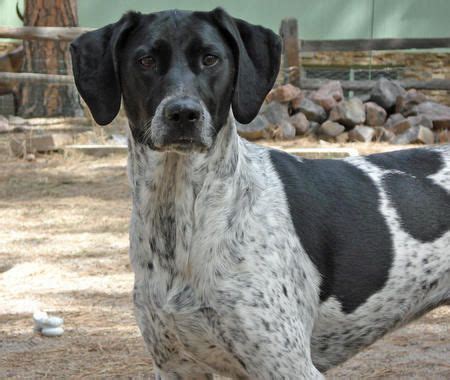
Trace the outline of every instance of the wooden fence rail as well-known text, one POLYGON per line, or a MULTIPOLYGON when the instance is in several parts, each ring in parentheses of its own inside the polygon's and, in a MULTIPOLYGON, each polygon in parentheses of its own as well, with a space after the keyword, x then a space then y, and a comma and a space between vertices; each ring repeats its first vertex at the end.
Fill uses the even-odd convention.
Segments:
POLYGON ((71 41, 83 33, 92 30, 91 28, 73 27, 4 27, 0 26, 0 38, 5 38, 27 40, 42 40, 65 41, 71 41))
POLYGON ((54 85, 69 85, 74 84, 74 80, 73 76, 69 75, 46 74, 34 73, 22 73, 4 72, 0 72, 0 84, 18 83, 22 82, 39 84, 37 83, 46 83, 54 85))
POLYGON ((414 38, 406 38, 404 39, 360 39, 338 40, 300 40, 301 52, 335 51, 363 51, 396 50, 424 49, 441 48, 450 48, 450 38, 424 38, 420 39, 414 38))
MULTIPOLYGON (((406 89, 431 90, 443 90, 450 91, 450 80, 442 79, 433 79, 428 81, 414 80, 398 80, 394 81, 406 89)), ((370 91, 377 81, 369 80, 354 81, 346 80, 341 80, 340 82, 344 90, 355 91, 370 91)), ((320 87, 329 80, 313 79, 300 79, 300 88, 307 90, 316 90, 320 87)))

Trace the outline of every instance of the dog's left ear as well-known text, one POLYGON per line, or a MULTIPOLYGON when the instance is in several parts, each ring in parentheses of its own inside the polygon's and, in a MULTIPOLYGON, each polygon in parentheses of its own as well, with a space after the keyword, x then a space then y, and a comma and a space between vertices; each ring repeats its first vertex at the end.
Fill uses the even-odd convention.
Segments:
POLYGON ((281 38, 270 30, 263 27, 250 24, 242 20, 233 18, 221 8, 216 8, 211 13, 215 21, 227 38, 232 48, 235 59, 236 72, 232 105, 234 115, 239 122, 245 124, 251 122, 258 113, 267 93, 271 90, 279 71, 281 50, 281 38))

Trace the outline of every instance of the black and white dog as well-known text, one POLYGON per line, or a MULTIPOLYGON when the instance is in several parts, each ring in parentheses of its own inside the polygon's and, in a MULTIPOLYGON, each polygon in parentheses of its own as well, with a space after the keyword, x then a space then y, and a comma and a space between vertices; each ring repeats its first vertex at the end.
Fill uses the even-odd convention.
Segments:
POLYGON ((130 230, 130 256, 135 276, 134 299, 136 318, 161 379, 210 379, 214 373, 237 379, 320 379, 322 372, 344 361, 390 331, 450 301, 450 146, 335 160, 306 160, 248 143, 237 136, 234 117, 243 124, 253 120, 279 72, 280 40, 272 31, 231 17, 218 8, 210 12, 169 11, 151 14, 128 13, 116 23, 80 36, 71 46, 76 85, 98 123, 104 125, 115 119, 122 99, 129 119, 129 177, 132 189, 133 207, 130 230))

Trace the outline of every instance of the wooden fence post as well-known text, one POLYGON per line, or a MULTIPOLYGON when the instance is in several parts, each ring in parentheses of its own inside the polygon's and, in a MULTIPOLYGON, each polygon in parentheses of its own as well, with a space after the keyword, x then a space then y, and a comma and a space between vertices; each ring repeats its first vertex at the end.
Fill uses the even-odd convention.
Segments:
POLYGON ((300 58, 299 53, 300 47, 300 43, 298 35, 298 23, 296 18, 286 18, 282 20, 279 33, 283 41, 283 68, 285 81, 296 86, 300 86, 300 58))

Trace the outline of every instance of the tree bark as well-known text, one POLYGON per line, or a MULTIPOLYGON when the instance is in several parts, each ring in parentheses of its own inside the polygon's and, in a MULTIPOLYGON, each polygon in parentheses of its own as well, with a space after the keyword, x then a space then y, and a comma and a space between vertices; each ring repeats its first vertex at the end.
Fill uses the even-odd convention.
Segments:
MULTIPOLYGON (((81 116, 83 113, 77 92, 73 85, 61 86, 62 85, 24 83, 20 88, 19 95, 19 116, 28 117, 81 116)), ((60 74, 64 75, 71 72, 69 46, 69 42, 61 41, 40 41, 24 41, 25 58, 22 71, 27 72, 46 74, 60 74)), ((24 26, 56 26, 69 27, 78 26, 77 0, 25 0, 24 21, 24 26)))

